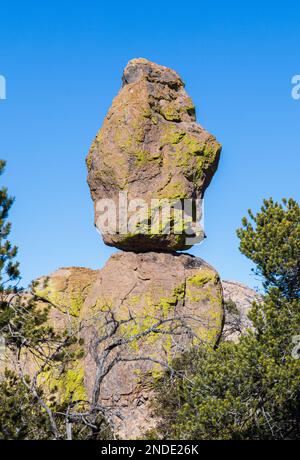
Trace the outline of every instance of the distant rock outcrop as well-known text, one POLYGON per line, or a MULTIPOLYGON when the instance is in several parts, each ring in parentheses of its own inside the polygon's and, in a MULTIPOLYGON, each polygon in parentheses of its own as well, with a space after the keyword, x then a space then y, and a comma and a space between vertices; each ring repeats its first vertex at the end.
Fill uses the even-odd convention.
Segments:
POLYGON ((180 210, 175 216, 168 216, 160 229, 156 226, 149 227, 151 218, 157 221, 160 210, 158 205, 150 201, 154 199, 165 200, 169 203, 177 203, 180 208, 184 199, 195 200, 202 197, 217 168, 222 145, 196 122, 194 103, 185 91, 183 82, 175 71, 144 59, 134 59, 126 65, 123 76, 123 86, 114 100, 101 128, 90 149, 87 159, 88 179, 95 212, 95 224, 101 233, 106 244, 126 250, 140 251, 159 250, 183 250, 194 244, 186 241, 186 234, 198 241, 203 238, 203 230, 197 226, 197 217, 192 209, 186 210, 180 223, 184 231, 178 233, 174 228, 174 224, 182 215, 180 210), (122 216, 117 213, 116 219, 117 227, 111 221, 107 226, 101 225, 99 218, 103 212, 103 199, 111 199, 118 211, 125 196, 131 204, 122 216), (149 208, 144 213, 138 226, 133 226, 133 216, 140 204, 138 200, 143 200, 149 208), (169 226, 172 230, 166 234, 163 230, 169 226))
POLYGON ((251 322, 248 317, 248 314, 253 302, 262 302, 262 295, 241 283, 233 281, 227 281, 223 280, 222 283, 225 306, 225 322, 222 334, 223 339, 228 340, 238 341, 239 337, 248 329, 251 328, 251 322))

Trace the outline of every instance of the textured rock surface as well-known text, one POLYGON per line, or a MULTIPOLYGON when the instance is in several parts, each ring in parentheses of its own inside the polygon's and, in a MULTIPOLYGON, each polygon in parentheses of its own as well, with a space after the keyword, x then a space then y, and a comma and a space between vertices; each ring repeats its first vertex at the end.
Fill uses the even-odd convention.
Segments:
MULTIPOLYGON (((116 336, 128 338, 136 336, 161 320, 174 318, 171 322, 161 325, 160 332, 151 333, 117 349, 120 356, 127 359, 146 357, 168 363, 171 357, 180 352, 188 346, 200 340, 216 343, 222 330, 223 316, 222 290, 218 275, 210 266, 200 259, 187 255, 176 255, 165 253, 152 253, 140 254, 125 252, 113 255, 101 271, 83 307, 83 318, 89 320, 85 332, 85 343, 91 345, 93 338, 103 336, 105 332, 103 317, 111 317, 108 310, 112 309, 117 321, 126 320, 131 317, 135 319, 120 327, 116 336), (169 334, 170 328, 174 328, 174 333, 169 334), (176 321, 180 316, 182 323, 176 321)), ((118 434, 123 438, 133 438, 141 435, 145 430, 150 428, 155 422, 149 415, 148 407, 151 390, 147 383, 147 376, 154 377, 161 372, 161 366, 154 361, 143 360, 118 363, 107 376, 100 393, 100 401, 110 406, 116 403, 124 420, 116 419, 118 434)), ((94 382, 95 366, 91 353, 87 353, 85 360, 87 394, 92 395, 94 382)), ((109 360, 114 359, 114 352, 109 360)), ((109 339, 105 346, 111 344, 109 339)))
POLYGON ((222 337, 226 340, 238 341, 240 335, 244 333, 247 329, 251 327, 251 323, 247 316, 250 309, 254 301, 259 302, 262 300, 262 296, 252 289, 240 283, 232 281, 222 281, 224 300, 228 306, 225 310, 225 322, 222 337))
POLYGON ((223 304, 221 283, 215 270, 202 260, 186 254, 120 252, 110 258, 103 269, 96 271, 73 267, 61 269, 51 275, 46 290, 40 282, 40 295, 50 298, 58 307, 51 310, 50 321, 55 328, 70 327, 74 330, 79 327, 84 344, 78 359, 72 364, 64 376, 46 375, 43 380, 50 386, 58 385, 63 395, 68 396, 71 392, 78 398, 91 400, 95 391, 96 361, 97 356, 101 358, 101 370, 105 369, 117 357, 122 360, 111 368, 101 383, 98 402, 113 409, 111 419, 114 423, 116 431, 121 438, 136 438, 155 425, 155 421, 150 415, 149 405, 152 393, 151 382, 158 376, 173 356, 181 352, 192 344, 201 341, 215 343, 221 334, 223 322, 223 304), (105 351, 110 351, 104 360, 105 351), (121 418, 115 416, 117 410, 121 418))
MULTIPOLYGON (((53 326, 55 332, 62 332, 66 330, 70 333, 72 333, 80 339, 80 331, 81 321, 80 317, 85 299, 98 276, 98 271, 80 267, 68 267, 59 269, 47 277, 42 277, 37 280, 35 290, 36 295, 51 302, 52 306, 49 311, 49 325, 53 326)), ((69 351, 74 353, 74 359, 62 370, 58 365, 51 373, 47 372, 42 373, 39 378, 39 382, 47 393, 54 387, 58 388, 58 396, 64 401, 72 394, 74 400, 81 399, 86 399, 86 393, 84 383, 84 370, 83 349, 81 345, 75 343, 69 351)), ((39 368, 39 363, 33 358, 31 353, 24 347, 21 358, 24 374, 33 375, 39 368)), ((5 356, 0 362, 0 375, 7 366, 11 367, 18 373, 18 369, 14 367, 14 360, 9 356, 5 356)), ((41 308, 45 307, 45 303, 40 301, 41 308)), ((23 297, 28 298, 30 293, 25 293, 23 297)))
MULTIPOLYGON (((39 279, 35 290, 37 295, 43 298, 50 300, 53 306, 50 310, 49 315, 49 322, 54 328, 56 332, 66 330, 70 333, 78 338, 78 342, 73 345, 70 351, 74 352, 74 359, 70 361, 69 365, 64 368, 64 371, 58 367, 51 373, 47 372, 41 375, 40 381, 45 389, 51 390, 55 386, 57 389, 62 401, 67 400, 72 393, 73 400, 82 399, 86 399, 86 391, 84 383, 84 370, 83 347, 79 342, 83 325, 80 317, 84 303, 88 295, 98 276, 98 271, 80 267, 68 267, 64 268, 60 268, 48 277, 43 277, 39 279)), ((24 356, 29 373, 32 374, 32 364, 28 356, 24 356)))
MULTIPOLYGON (((151 199, 166 199, 173 203, 185 199, 202 198, 205 190, 217 168, 221 147, 214 137, 195 122, 195 108, 192 101, 185 91, 183 82, 175 71, 142 59, 134 59, 127 64, 123 76, 123 86, 114 101, 91 147, 87 158, 88 180, 95 210, 95 224, 99 226, 99 199, 112 199, 118 210, 119 204, 119 192, 126 192, 129 200, 142 199, 150 206, 151 199)), ((129 227, 120 234, 110 234, 108 227, 99 228, 106 244, 127 250, 180 250, 188 247, 185 234, 178 234, 174 231, 166 235, 159 234, 158 229, 148 233, 148 214, 139 227, 133 230, 129 227)), ((182 226, 184 230, 192 229, 200 240, 203 236, 201 229, 196 230, 195 216, 187 212, 184 216, 182 226)), ((129 209, 126 224, 130 221, 131 213, 129 209)), ((169 220, 172 228, 172 216, 169 220)))

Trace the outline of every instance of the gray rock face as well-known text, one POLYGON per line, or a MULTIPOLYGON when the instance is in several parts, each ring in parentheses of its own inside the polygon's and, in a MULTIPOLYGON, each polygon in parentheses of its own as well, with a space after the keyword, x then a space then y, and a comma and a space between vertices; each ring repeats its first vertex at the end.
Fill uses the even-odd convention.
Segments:
POLYGON ((226 308, 225 309, 225 322, 222 334, 223 339, 237 342, 240 336, 249 328, 251 328, 251 322, 248 317, 248 314, 253 302, 262 302, 262 296, 252 289, 238 282, 230 281, 224 281, 223 279, 222 283, 224 300, 226 308))
POLYGON ((126 250, 140 251, 159 250, 169 251, 186 249, 193 244, 187 237, 194 237, 196 242, 203 238, 203 230, 196 225, 198 217, 192 206, 196 206, 196 199, 201 199, 217 168, 221 150, 221 146, 213 136, 196 123, 195 108, 192 101, 185 91, 183 82, 175 71, 143 59, 134 59, 126 65, 123 76, 123 86, 114 100, 101 128, 92 144, 87 158, 88 180, 95 211, 95 224, 101 233, 106 244, 126 250), (104 199, 112 201, 111 210, 114 206, 116 210, 116 219, 103 219, 104 209, 104 199), (164 216, 163 222, 158 224, 160 209, 175 204, 177 208, 174 212, 164 216), (193 204, 183 212, 182 208, 183 200, 190 200, 193 204), (151 200, 165 200, 160 206, 151 200), (134 219, 137 214, 137 207, 140 211, 138 222, 134 219), (136 200, 143 200, 145 207, 141 206, 136 200), (126 215, 123 202, 126 198, 126 215), (150 225, 151 218, 154 225, 150 225))

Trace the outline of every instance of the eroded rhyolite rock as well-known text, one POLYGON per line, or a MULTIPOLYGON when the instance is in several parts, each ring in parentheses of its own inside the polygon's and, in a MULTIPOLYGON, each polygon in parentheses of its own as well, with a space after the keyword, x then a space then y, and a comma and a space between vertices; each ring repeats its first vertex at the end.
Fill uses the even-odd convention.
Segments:
MULTIPOLYGON (((99 345, 98 352, 102 356, 104 350, 120 339, 124 340, 124 345, 117 346, 112 352, 107 364, 119 354, 122 361, 115 365, 103 382, 99 397, 102 403, 109 406, 116 404, 124 420, 115 419, 117 433, 123 438, 133 438, 139 436, 156 423, 149 414, 148 404, 152 393, 147 381, 161 373, 162 368, 158 361, 167 364, 173 356, 181 352, 193 343, 201 341, 216 343, 222 330, 223 311, 222 289, 218 275, 213 268, 200 259, 187 255, 176 255, 165 253, 151 253, 140 254, 125 252, 113 255, 101 271, 83 307, 83 318, 88 321, 85 330, 85 344, 91 350, 98 339, 106 334, 108 322, 112 320, 112 315, 119 326, 115 334, 104 343, 99 345), (152 327, 154 332, 147 333, 152 327)), ((87 394, 92 395, 94 389, 95 361, 90 351, 85 359, 87 394)), ((113 321, 108 328, 113 327, 113 321)))
POLYGON ((110 258, 103 269, 97 271, 71 268, 61 269, 50 276, 47 291, 40 293, 53 300, 60 308, 51 310, 51 321, 54 326, 66 326, 78 329, 81 338, 84 342, 78 359, 63 376, 58 376, 58 381, 52 382, 54 376, 50 376, 49 386, 60 382, 68 397, 72 391, 77 397, 100 403, 110 409, 110 417, 116 433, 123 439, 136 438, 155 425, 155 421, 150 414, 149 404, 152 396, 151 383, 162 371, 172 358, 191 345, 202 341, 215 344, 221 333, 223 321, 223 306, 222 289, 219 277, 215 270, 202 260, 186 254, 119 252, 110 258), (69 309, 63 306, 70 305, 69 309))
MULTIPOLYGON (((84 367, 84 349, 81 343, 81 336, 83 323, 80 317, 84 303, 98 276, 98 270, 93 270, 82 267, 64 267, 57 270, 48 277, 42 277, 37 280, 35 292, 40 298, 50 300, 52 307, 49 312, 49 324, 53 326, 55 332, 61 332, 66 331, 72 336, 77 338, 77 340, 68 351, 74 355, 67 367, 61 368, 60 366, 54 367, 52 371, 41 374, 39 382, 48 393, 53 387, 57 388, 58 394, 61 398, 61 401, 69 400, 70 396, 75 400, 87 400, 87 395, 84 383, 85 372, 84 367)), ((28 373, 32 374, 34 367, 29 354, 24 357, 28 373)))
POLYGON ((142 251, 155 250, 180 250, 189 247, 194 243, 186 241, 186 233, 197 236, 195 241, 203 239, 203 232, 197 225, 195 215, 188 210, 183 214, 183 219, 177 224, 185 230, 180 233, 172 227, 180 218, 180 212, 163 223, 161 228, 153 227, 149 231, 149 219, 157 220, 159 205, 152 203, 152 215, 150 211, 152 199, 164 199, 171 203, 181 204, 183 199, 201 199, 217 168, 221 147, 214 137, 196 123, 194 104, 184 89, 184 83, 175 71, 143 59, 134 59, 126 65, 123 76, 123 86, 114 100, 101 128, 92 145, 87 158, 88 180, 95 211, 95 224, 101 232, 105 243, 126 250, 142 251), (129 204, 128 215, 117 215, 117 227, 111 218, 109 224, 101 222, 99 218, 103 210, 102 199, 111 199, 118 210, 125 193, 129 204), (135 226, 132 218, 136 213, 136 207, 141 205, 131 200, 143 200, 149 208, 141 214, 140 222, 135 226), (169 224, 172 231, 168 234, 161 234, 169 224), (119 192, 123 193, 121 201, 119 192))

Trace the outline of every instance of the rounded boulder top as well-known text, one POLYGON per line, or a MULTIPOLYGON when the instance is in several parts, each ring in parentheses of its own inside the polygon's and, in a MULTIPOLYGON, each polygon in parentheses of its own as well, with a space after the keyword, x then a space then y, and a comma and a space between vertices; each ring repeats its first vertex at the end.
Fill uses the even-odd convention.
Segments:
POLYGON ((173 70, 167 67, 159 65, 148 60, 144 58, 136 58, 129 61, 124 70, 122 79, 123 85, 128 84, 134 83, 139 80, 146 79, 149 81, 158 82, 172 86, 177 87, 184 86, 183 82, 177 73, 173 70))

